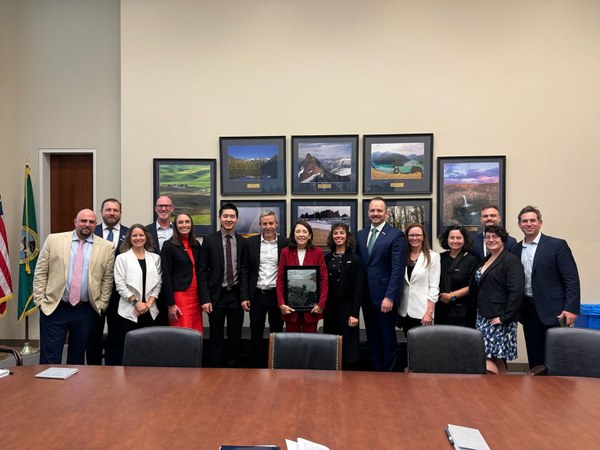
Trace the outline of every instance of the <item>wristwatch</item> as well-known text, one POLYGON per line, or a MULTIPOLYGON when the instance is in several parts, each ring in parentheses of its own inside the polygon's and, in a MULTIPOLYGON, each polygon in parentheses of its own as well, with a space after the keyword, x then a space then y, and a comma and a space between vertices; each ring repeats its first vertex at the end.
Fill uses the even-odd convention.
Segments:
POLYGON ((450 297, 450 301, 456 301, 457 299, 455 295, 453 295, 450 297))
POLYGON ((136 298, 134 298, 134 300, 132 302, 134 306, 140 301, 136 298))

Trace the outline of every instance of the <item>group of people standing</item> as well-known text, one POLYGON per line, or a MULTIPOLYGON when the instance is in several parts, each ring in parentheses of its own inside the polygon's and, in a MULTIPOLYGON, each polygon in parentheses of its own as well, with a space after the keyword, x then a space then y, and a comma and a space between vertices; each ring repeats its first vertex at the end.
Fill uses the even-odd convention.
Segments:
POLYGON ((388 224, 385 199, 377 197, 370 201, 368 211, 370 226, 357 233, 356 240, 345 223, 334 223, 327 238, 328 254, 313 244, 313 231, 309 222, 298 220, 287 239, 277 233, 278 219, 273 211, 263 211, 259 218, 261 234, 245 239, 235 231, 239 211, 233 203, 225 203, 219 210, 220 231, 205 236, 201 245, 195 237, 193 218, 187 213, 178 213, 173 221, 174 206, 170 198, 162 195, 155 203, 156 221, 146 226, 137 223, 129 228, 121 225, 121 202, 107 198, 101 206, 102 224, 97 224, 93 210, 81 210, 75 219, 75 231, 50 235, 41 251, 34 280, 34 301, 40 308, 40 363, 60 363, 66 334, 70 332, 67 364, 101 364, 105 319, 108 323, 106 364, 121 365, 125 335, 133 329, 155 325, 183 326, 204 332, 202 313, 207 313, 210 327, 208 350, 213 367, 234 367, 238 364, 244 313, 249 312, 253 366, 267 367, 267 352, 263 336, 268 316, 270 332, 291 331, 316 332, 319 321, 324 318, 324 332, 343 336, 343 367, 356 368, 359 358, 359 315, 362 308, 373 370, 388 371, 397 370, 397 326, 406 332, 414 326, 444 323, 478 328, 484 334, 489 371, 505 372, 505 362, 515 358, 517 321, 523 322, 530 367, 543 363, 544 335, 548 327, 572 324, 579 310, 579 280, 574 259, 565 241, 540 234, 541 214, 535 207, 525 207, 519 214, 519 226, 526 236, 518 245, 500 225, 499 209, 491 204, 480 210, 484 233, 472 239, 462 226, 449 226, 440 237, 440 244, 446 251, 441 255, 431 250, 423 225, 410 223, 404 232, 388 224), (286 298, 287 268, 314 266, 317 275, 312 281, 317 296, 310 308, 296 311, 286 298))

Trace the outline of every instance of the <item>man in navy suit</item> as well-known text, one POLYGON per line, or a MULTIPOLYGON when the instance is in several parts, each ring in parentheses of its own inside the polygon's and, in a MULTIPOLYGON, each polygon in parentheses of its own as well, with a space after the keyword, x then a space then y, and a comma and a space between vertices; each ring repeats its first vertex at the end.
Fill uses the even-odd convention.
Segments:
MULTIPOLYGON (((128 231, 128 227, 121 225, 122 206, 119 200, 112 198, 107 198, 102 202, 101 211, 102 223, 97 225, 95 228, 94 234, 107 240, 112 243, 115 250, 115 258, 119 253, 119 249, 123 242, 128 231)), ((86 351, 86 355, 87 363, 91 365, 102 365, 102 355, 103 337, 106 320, 110 329, 118 309, 119 296, 113 284, 113 289, 107 310, 100 315, 94 328, 86 351)), ((107 352, 106 364, 110 364, 110 345, 107 345, 106 354, 107 352)))
MULTIPOLYGON (((483 206, 480 211, 480 221, 483 228, 490 225, 501 225, 502 219, 498 207, 492 204, 483 206)), ((484 234, 482 229, 482 232, 475 235, 473 241, 470 251, 477 259, 480 263, 484 259, 487 254, 487 252, 484 241, 484 234)), ((516 245, 516 239, 510 236, 509 236, 505 248, 510 252, 516 245)))
POLYGON ((221 230, 206 236, 203 241, 200 257, 200 300, 203 311, 208 314, 210 330, 208 349, 214 367, 221 367, 222 363, 221 359, 224 345, 225 323, 227 319, 228 352, 225 358, 225 365, 229 367, 236 367, 239 355, 244 314, 242 307, 242 302, 248 299, 248 265, 247 244, 245 239, 235 231, 238 215, 237 207, 231 203, 225 203, 219 211, 219 218, 221 225, 221 230))
POLYGON ((151 237, 155 253, 160 254, 164 242, 172 237, 173 233, 173 228, 172 217, 174 210, 174 206, 172 200, 167 196, 160 196, 155 203, 155 211, 157 220, 146 226, 151 237))
POLYGON ((277 296, 275 287, 278 273, 279 256, 283 248, 288 245, 288 239, 278 234, 277 229, 279 224, 275 212, 271 211, 264 211, 260 214, 259 223, 262 233, 247 239, 249 257, 248 270, 249 274, 248 289, 248 299, 242 302, 243 309, 249 312, 250 321, 253 366, 257 368, 267 367, 266 348, 263 336, 267 314, 268 316, 270 333, 283 331, 283 322, 277 300, 277 296))
POLYGON ((368 216, 370 221, 370 228, 359 231, 357 235, 357 254, 362 257, 366 268, 368 291, 370 295, 366 296, 362 306, 367 335, 368 345, 374 370, 379 371, 394 371, 397 360, 397 342, 395 328, 397 310, 402 292, 402 286, 406 262, 407 249, 404 233, 386 223, 386 218, 388 213, 384 198, 376 197, 369 202, 368 216))
POLYGON ((520 313, 523 326, 530 369, 544 363, 546 330, 561 325, 570 326, 574 323, 580 308, 580 282, 577 267, 571 251, 565 240, 543 235, 540 231, 543 223, 540 211, 535 206, 525 206, 518 215, 518 226, 524 234, 524 239, 511 252, 520 257, 525 270, 525 290, 520 313))

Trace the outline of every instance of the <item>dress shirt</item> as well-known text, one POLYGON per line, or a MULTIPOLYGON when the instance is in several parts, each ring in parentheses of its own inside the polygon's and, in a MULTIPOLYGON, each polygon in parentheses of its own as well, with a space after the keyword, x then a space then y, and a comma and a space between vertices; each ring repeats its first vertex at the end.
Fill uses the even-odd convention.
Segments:
POLYGON ((272 241, 266 241, 261 234, 260 254, 260 258, 257 283, 257 288, 262 289, 271 289, 276 287, 276 283, 278 266, 278 244, 277 237, 272 241))
MULTIPOLYGON (((84 261, 82 273, 82 277, 80 302, 89 302, 88 287, 88 283, 90 259, 93 243, 93 235, 91 235, 85 240, 84 247, 84 261)), ((80 240, 75 231, 74 230, 70 250, 68 276, 66 287, 62 297, 63 301, 69 302, 70 292, 70 288, 73 276, 73 269, 75 257, 79 244, 80 240)))
POLYGON ((157 220, 156 225, 157 234, 159 242, 159 249, 162 250, 163 245, 165 241, 169 240, 172 237, 173 233, 173 223, 171 222, 168 227, 164 228, 160 225, 158 221, 157 220))
MULTIPOLYGON (((230 233, 232 238, 231 241, 231 252, 233 271, 233 284, 237 285, 239 281, 237 270, 237 243, 236 236, 234 232, 230 233)), ((223 247, 223 258, 224 263, 223 268, 224 269, 223 276, 223 282, 222 286, 227 288, 227 252, 226 248, 227 244, 227 233, 221 228, 222 243, 223 247)))
MULTIPOLYGON (((113 238, 112 243, 116 250, 119 242, 120 230, 120 222, 114 226, 112 227, 113 233, 113 238)), ((104 239, 108 240, 108 235, 110 231, 109 228, 112 228, 103 223, 102 226, 102 235, 104 239)))
POLYGON ((371 224, 371 227, 368 238, 367 239, 367 244, 368 244, 370 240, 373 233, 373 230, 376 229, 378 230, 375 241, 374 242, 373 244, 374 246, 377 241, 377 240, 381 235, 382 230, 384 227, 386 223, 385 221, 383 222, 377 226, 372 226, 371 224))
POLYGON ((533 297, 532 282, 532 273, 533 263, 538 244, 542 233, 538 233, 534 240, 527 244, 523 239, 522 246, 521 261, 523 265, 524 269, 525 277, 525 295, 529 297, 533 297))

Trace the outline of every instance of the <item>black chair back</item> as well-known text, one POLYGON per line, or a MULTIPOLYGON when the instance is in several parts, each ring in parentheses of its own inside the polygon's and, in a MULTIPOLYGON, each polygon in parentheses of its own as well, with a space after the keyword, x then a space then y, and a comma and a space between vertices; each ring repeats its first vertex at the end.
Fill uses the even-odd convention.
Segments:
POLYGON ((124 366, 182 367, 201 367, 202 357, 202 334, 196 330, 178 327, 160 326, 152 326, 128 332, 125 338, 123 361, 124 366))
POLYGON ((408 366, 409 371, 424 373, 449 373, 472 374, 486 374, 486 363, 484 341, 482 333, 477 330, 465 327, 450 325, 434 325, 410 329, 407 334, 408 366))
POLYGON ((559 328, 550 328, 546 334, 545 365, 547 369, 547 375, 563 376, 600 377, 600 330, 567 327, 559 328))
POLYGON ((304 369, 327 370, 341 370, 342 343, 342 337, 328 334, 308 333, 293 333, 284 332, 280 333, 271 333, 269 341, 269 369, 304 369))

